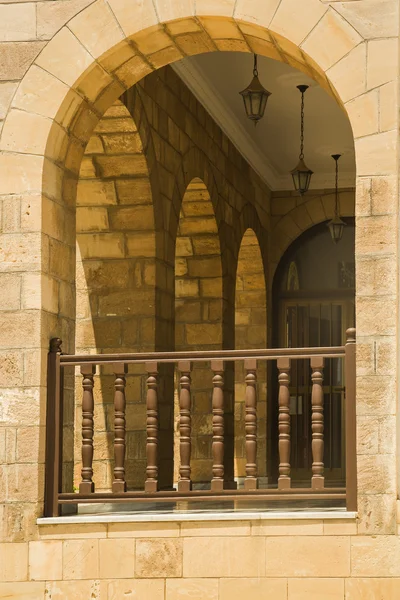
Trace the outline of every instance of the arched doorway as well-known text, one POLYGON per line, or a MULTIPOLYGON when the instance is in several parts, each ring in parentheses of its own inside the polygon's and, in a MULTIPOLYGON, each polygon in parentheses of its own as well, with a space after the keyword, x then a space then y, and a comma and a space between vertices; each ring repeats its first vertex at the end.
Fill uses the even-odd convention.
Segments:
MULTIPOLYGON (((273 340, 276 347, 296 348, 342 346, 345 342, 345 330, 355 326, 355 228, 354 219, 346 219, 347 223, 342 239, 337 245, 333 243, 326 223, 322 223, 311 228, 303 234, 287 249, 278 266, 273 283, 273 306, 274 316, 273 340)), ((341 484, 345 480, 344 426, 344 399, 345 383, 341 359, 327 359, 324 370, 324 402, 325 424, 324 428, 325 444, 324 462, 325 466, 325 475, 328 485, 341 484)), ((310 448, 311 432, 311 384, 309 361, 293 361, 290 384, 291 446, 292 479, 301 482, 309 477, 312 460, 310 448)), ((277 404, 272 402, 270 415, 273 423, 277 420, 277 404)), ((272 426, 271 433, 272 447, 276 442, 276 435, 272 426)), ((272 473, 276 473, 277 464, 273 456, 272 473)))

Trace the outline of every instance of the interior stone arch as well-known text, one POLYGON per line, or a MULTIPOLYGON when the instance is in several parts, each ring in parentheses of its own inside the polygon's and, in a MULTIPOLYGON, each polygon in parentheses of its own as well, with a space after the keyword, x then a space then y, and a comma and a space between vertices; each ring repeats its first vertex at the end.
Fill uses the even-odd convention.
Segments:
MULTIPOLYGON (((189 184, 183 197, 176 240, 175 277, 175 347, 176 351, 213 350, 221 350, 223 341, 223 302, 222 295, 223 291, 221 253, 217 224, 211 199, 207 187, 200 178, 194 178, 189 184)), ((192 377, 192 479, 194 484, 208 481, 212 472, 212 374, 209 363, 193 364, 192 377)), ((179 401, 176 397, 175 408, 175 471, 174 480, 177 481, 179 473, 179 401)))
MULTIPOLYGON (((266 276, 262 255, 258 239, 253 229, 249 228, 244 232, 238 257, 236 276, 235 317, 235 349, 268 348, 267 322, 267 299, 266 276)), ((235 368, 235 476, 241 484, 246 474, 245 425, 245 398, 246 388, 244 363, 236 363, 235 368)), ((257 461, 258 473, 261 478, 267 476, 267 446, 266 442, 267 432, 267 366, 265 361, 259 361, 257 365, 257 461)))

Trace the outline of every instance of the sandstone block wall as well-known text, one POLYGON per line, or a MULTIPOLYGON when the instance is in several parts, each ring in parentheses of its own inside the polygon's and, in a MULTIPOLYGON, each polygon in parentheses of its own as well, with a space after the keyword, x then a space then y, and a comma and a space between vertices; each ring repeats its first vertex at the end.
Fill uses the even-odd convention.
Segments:
POLYGON ((119 600, 123 597, 144 600, 182 600, 188 597, 194 600, 241 600, 248 593, 256 600, 271 597, 275 600, 307 600, 311 598, 337 600, 397 600, 400 592, 399 545, 395 536, 371 536, 357 535, 357 523, 353 520, 343 520, 339 517, 332 520, 244 520, 231 522, 103 523, 80 525, 40 525, 35 540, 18 544, 0 544, 2 562, 0 596, 39 600, 72 598, 76 600, 119 600))

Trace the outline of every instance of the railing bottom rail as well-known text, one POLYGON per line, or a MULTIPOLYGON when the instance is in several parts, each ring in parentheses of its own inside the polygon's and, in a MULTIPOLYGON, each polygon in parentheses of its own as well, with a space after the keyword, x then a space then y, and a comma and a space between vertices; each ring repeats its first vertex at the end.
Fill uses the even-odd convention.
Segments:
POLYGON ((210 500, 219 501, 250 500, 257 501, 261 500, 266 501, 288 500, 289 501, 322 499, 327 500, 346 500, 346 488, 328 488, 317 490, 309 488, 289 489, 284 491, 276 489, 268 490, 225 490, 221 492, 209 490, 198 490, 185 493, 169 491, 153 493, 139 492, 128 492, 120 493, 98 492, 91 494, 63 493, 59 497, 59 504, 79 504, 103 503, 158 502, 177 502, 191 500, 195 501, 210 500))

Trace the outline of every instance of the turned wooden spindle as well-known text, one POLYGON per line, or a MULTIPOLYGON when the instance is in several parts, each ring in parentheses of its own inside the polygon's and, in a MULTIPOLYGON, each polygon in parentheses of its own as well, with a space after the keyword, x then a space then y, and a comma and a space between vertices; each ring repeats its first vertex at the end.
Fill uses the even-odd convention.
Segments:
POLYGON ((246 382, 245 405, 245 440, 246 462, 246 467, 245 490, 257 489, 258 485, 257 472, 257 395, 256 391, 257 381, 257 361, 254 359, 247 359, 244 364, 246 373, 245 382, 246 382))
POLYGON ((79 486, 79 494, 88 494, 93 493, 95 489, 94 482, 92 481, 93 475, 93 454, 94 450, 93 446, 94 426, 94 398, 93 394, 94 382, 94 375, 96 371, 96 366, 92 364, 85 364, 81 366, 81 373, 83 377, 82 386, 83 386, 82 409, 82 468, 81 472, 82 480, 79 486))
POLYGON ((213 382, 212 408, 213 416, 213 436, 212 443, 213 465, 213 477, 211 483, 211 491, 222 491, 224 487, 224 389, 224 362, 216 359, 211 362, 211 368, 214 373, 213 382))
POLYGON ((115 381, 114 406, 114 478, 111 490, 115 493, 125 492, 127 488, 125 477, 125 463, 126 441, 126 398, 125 394, 126 382, 125 376, 128 370, 127 364, 117 363, 114 366, 115 381))
POLYGON ((146 369, 148 374, 147 381, 147 436, 146 451, 147 461, 145 491, 152 493, 157 491, 158 487, 158 367, 157 363, 146 363, 146 369))
POLYGON ((279 420, 278 424, 279 434, 279 460, 280 458, 279 468, 278 489, 282 490, 291 488, 291 479, 290 475, 291 471, 290 461, 291 443, 291 428, 290 405, 290 393, 289 389, 290 377, 290 369, 291 367, 289 358, 279 358, 277 364, 279 374, 278 378, 279 384, 279 420))
POLYGON ((180 372, 180 397, 179 395, 180 411, 179 429, 180 431, 180 470, 179 474, 178 491, 187 492, 192 489, 190 460, 191 462, 191 363, 186 361, 182 361, 178 363, 178 368, 180 372))
POLYGON ((323 381, 324 357, 311 357, 312 381, 312 454, 313 458, 312 471, 312 489, 324 489, 324 421, 323 406, 324 402, 323 385, 323 381))

